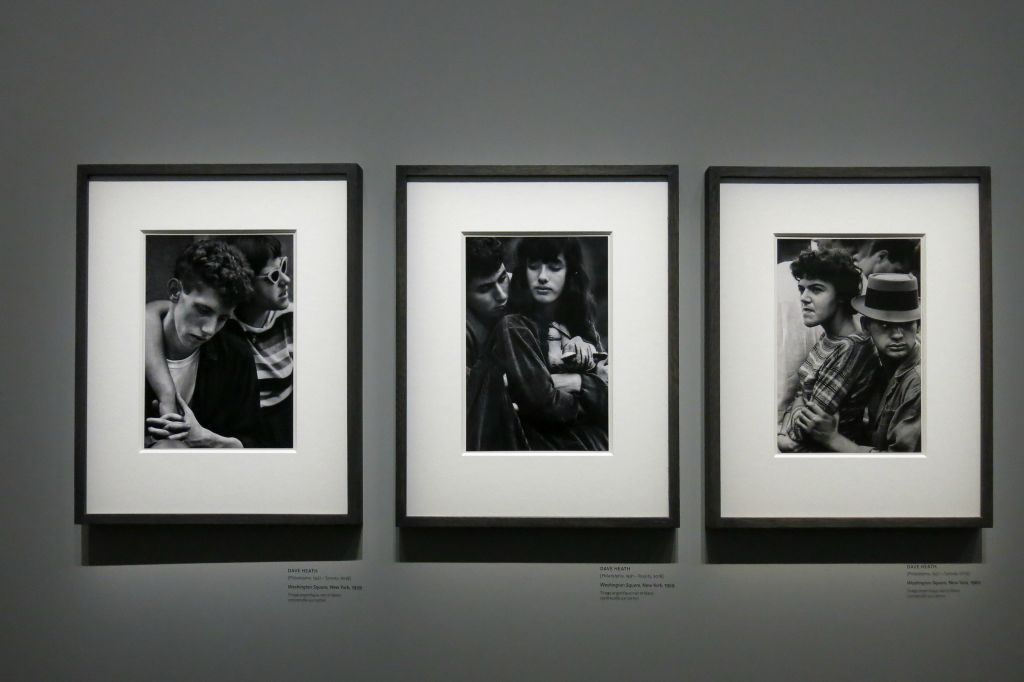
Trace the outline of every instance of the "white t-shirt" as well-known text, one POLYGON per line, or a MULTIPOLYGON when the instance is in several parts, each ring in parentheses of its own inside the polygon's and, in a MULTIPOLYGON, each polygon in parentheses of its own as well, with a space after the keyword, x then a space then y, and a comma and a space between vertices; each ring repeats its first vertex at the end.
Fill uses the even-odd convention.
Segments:
POLYGON ((199 362, 199 351, 198 349, 189 356, 180 360, 165 359, 172 379, 179 394, 186 404, 190 403, 194 393, 199 362))

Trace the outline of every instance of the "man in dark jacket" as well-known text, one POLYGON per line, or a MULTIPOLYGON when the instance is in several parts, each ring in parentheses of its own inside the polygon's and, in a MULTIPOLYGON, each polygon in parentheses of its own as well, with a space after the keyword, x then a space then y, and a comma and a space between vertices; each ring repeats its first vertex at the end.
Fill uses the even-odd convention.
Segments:
POLYGON ((177 259, 173 276, 167 284, 171 306, 161 324, 163 355, 177 392, 177 412, 157 410, 155 396, 147 384, 146 391, 146 444, 150 447, 238 448, 254 445, 252 437, 258 426, 259 397, 254 360, 245 344, 225 334, 218 334, 238 304, 252 293, 252 272, 238 252, 221 240, 207 239, 191 243, 177 259))
POLYGON ((503 261, 503 246, 499 240, 491 237, 467 237, 466 242, 466 341, 467 345, 466 362, 467 375, 478 358, 479 352, 496 321, 506 314, 509 295, 509 285, 510 275, 503 261))

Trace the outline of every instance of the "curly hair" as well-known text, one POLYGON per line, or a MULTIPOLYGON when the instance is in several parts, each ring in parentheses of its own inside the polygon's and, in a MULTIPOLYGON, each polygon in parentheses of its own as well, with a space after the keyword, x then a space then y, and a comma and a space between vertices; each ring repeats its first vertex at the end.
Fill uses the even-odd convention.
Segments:
POLYGON ((251 269, 255 272, 262 270, 270 260, 282 257, 282 246, 280 241, 277 237, 270 235, 239 235, 226 238, 226 242, 240 252, 245 258, 251 269))
POLYGON ((493 275, 501 266, 504 260, 504 251, 501 241, 495 238, 487 237, 467 237, 466 242, 467 279, 471 279, 493 275))
POLYGON ((582 249, 579 239, 574 237, 525 237, 520 240, 515 250, 514 267, 510 290, 510 303, 513 311, 530 316, 535 316, 537 305, 530 291, 526 270, 530 261, 555 262, 561 254, 566 263, 566 280, 561 295, 557 301, 556 321, 566 325, 573 334, 578 335, 602 349, 600 336, 596 328, 596 302, 590 288, 590 278, 584 267, 582 249))
POLYGON ((253 273, 242 254, 235 248, 220 239, 205 239, 191 243, 179 256, 174 266, 174 277, 181 281, 184 291, 190 291, 200 284, 207 286, 219 294, 228 305, 234 306, 244 302, 250 297, 253 291, 252 281, 253 273))
POLYGON ((808 249, 803 250, 790 266, 794 279, 816 279, 832 284, 836 291, 837 298, 848 312, 852 312, 851 300, 861 293, 861 270, 854 263, 847 251, 839 248, 824 248, 816 251, 808 249))

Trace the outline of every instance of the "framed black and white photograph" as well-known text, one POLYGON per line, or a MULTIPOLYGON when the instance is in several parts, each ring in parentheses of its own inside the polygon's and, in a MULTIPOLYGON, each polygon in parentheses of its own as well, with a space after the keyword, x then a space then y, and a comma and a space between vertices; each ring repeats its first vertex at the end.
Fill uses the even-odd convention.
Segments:
POLYGON ((210 448, 294 448, 294 389, 296 301, 291 283, 296 274, 293 234, 251 233, 239 234, 146 234, 145 385, 144 409, 147 416, 142 446, 157 449, 210 448))
POLYGON ((608 236, 575 234, 528 236, 495 234, 466 236, 466 448, 468 452, 516 451, 549 452, 609 452, 608 399, 610 388, 608 317, 608 236), (533 419, 528 409, 520 410, 519 403, 526 407, 535 403, 545 406, 533 419))
POLYGON ((706 500, 709 527, 860 526, 991 526, 991 479, 991 350, 990 181, 988 168, 711 168, 706 175, 706 358, 706 500))
POLYGON ((84 523, 359 523, 361 516, 361 172, 356 165, 128 166, 80 166, 78 194, 78 302, 76 407, 76 521, 84 523))
POLYGON ((502 166, 398 167, 398 524, 404 526, 678 526, 677 380, 677 169, 673 166, 506 167, 502 166))

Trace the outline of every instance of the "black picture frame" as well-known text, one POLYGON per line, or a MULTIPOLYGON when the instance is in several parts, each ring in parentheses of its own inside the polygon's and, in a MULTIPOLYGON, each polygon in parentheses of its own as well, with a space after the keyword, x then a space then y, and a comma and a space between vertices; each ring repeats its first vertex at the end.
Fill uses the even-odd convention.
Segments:
POLYGON ((705 173, 705 521, 708 529, 777 528, 988 528, 993 524, 992 331, 991 170, 983 166, 955 167, 756 167, 712 166, 705 173), (865 183, 975 183, 978 188, 979 264, 980 278, 978 282, 980 321, 977 333, 980 337, 978 362, 980 390, 980 400, 977 406, 980 422, 980 440, 977 444, 980 487, 980 511, 979 515, 906 517, 886 516, 747 516, 727 515, 722 513, 722 462, 721 441, 724 425, 720 406, 723 365, 721 355, 720 267, 721 187, 728 183, 756 183, 771 184, 816 183, 850 184, 865 183))
POLYGON ((679 528, 678 359, 678 165, 398 165, 396 171, 397 327, 396 384, 396 525, 402 528, 672 528, 679 528), (618 517, 614 516, 526 516, 416 515, 409 513, 407 505, 408 477, 407 457, 409 448, 417 445, 409 441, 407 431, 407 291, 412 283, 408 281, 407 198, 409 185, 423 181, 451 183, 470 182, 513 182, 536 183, 585 182, 664 182, 668 192, 668 209, 665 221, 668 248, 663 261, 667 274, 668 323, 666 392, 664 396, 668 406, 668 437, 665 448, 667 514, 663 516, 618 517))
POLYGON ((75 376, 75 523, 82 525, 194 524, 325 525, 360 525, 362 520, 362 170, 359 165, 346 163, 314 163, 310 164, 82 164, 77 167, 76 369, 75 376), (345 456, 347 512, 342 514, 225 513, 97 513, 88 511, 87 453, 88 449, 87 414, 89 398, 88 354, 89 297, 90 187, 91 183, 119 180, 153 182, 250 180, 293 181, 344 180, 346 184, 346 326, 347 356, 346 360, 347 440, 338 446, 345 456))

